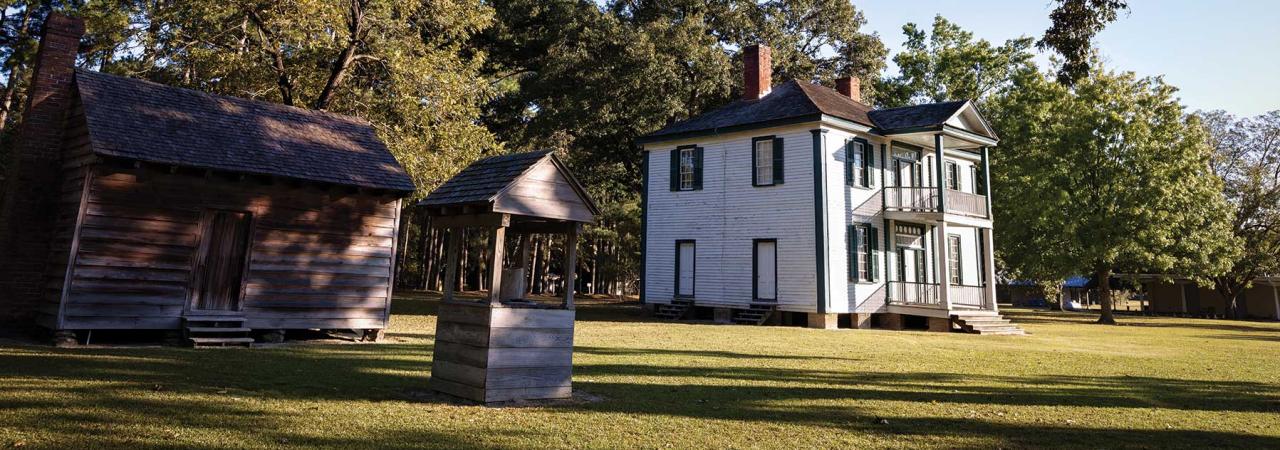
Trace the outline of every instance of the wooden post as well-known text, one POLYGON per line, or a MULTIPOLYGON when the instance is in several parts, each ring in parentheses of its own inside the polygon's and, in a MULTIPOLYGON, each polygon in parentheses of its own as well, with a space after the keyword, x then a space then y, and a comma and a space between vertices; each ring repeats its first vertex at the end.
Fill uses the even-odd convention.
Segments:
POLYGON ((988 309, 994 311, 998 310, 998 305, 996 300, 994 260, 994 253, 993 230, 990 228, 982 228, 980 231, 985 244, 981 258, 982 268, 986 282, 984 288, 984 309, 988 309))
POLYGON ((944 171, 944 139, 942 134, 935 134, 935 157, 937 191, 938 195, 937 210, 942 213, 946 213, 945 194, 947 189, 944 171))
POLYGON ((460 228, 454 227, 448 229, 446 235, 445 277, 443 285, 443 301, 453 301, 454 289, 454 284, 457 279, 457 275, 459 267, 459 251, 461 246, 462 240, 460 235, 463 230, 460 228))
POLYGON ((490 260, 488 264, 489 277, 489 293, 488 297, 490 305, 497 306, 501 304, 502 269, 505 250, 505 237, 506 227, 500 225, 492 228, 489 234, 489 250, 490 260))
POLYGON ((949 294, 950 282, 950 278, 948 260, 950 253, 947 236, 946 220, 942 220, 935 228, 934 252, 935 264, 937 277, 938 295, 941 306, 949 311, 952 307, 949 294))
POLYGON ((565 244, 565 257, 563 270, 565 282, 565 294, 563 306, 566 309, 574 309, 574 286, 576 275, 577 241, 580 225, 575 223, 570 228, 566 235, 565 244))

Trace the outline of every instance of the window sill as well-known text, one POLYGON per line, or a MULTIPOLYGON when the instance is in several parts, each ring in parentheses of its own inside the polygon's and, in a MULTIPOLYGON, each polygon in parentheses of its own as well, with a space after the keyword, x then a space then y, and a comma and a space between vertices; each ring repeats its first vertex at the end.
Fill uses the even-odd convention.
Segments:
POLYGON ((759 184, 754 184, 753 182, 753 187, 770 187, 782 185, 782 183, 759 184))

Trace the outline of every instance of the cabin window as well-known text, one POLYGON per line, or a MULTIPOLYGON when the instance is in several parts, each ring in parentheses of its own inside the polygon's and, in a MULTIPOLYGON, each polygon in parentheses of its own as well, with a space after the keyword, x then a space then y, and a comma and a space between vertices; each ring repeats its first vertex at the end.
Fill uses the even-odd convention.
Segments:
POLYGON ((752 139, 752 186, 771 186, 783 183, 783 138, 767 136, 765 137, 757 137, 752 139))
POLYGON ((871 174, 870 169, 872 157, 871 145, 863 139, 855 139, 846 142, 846 156, 845 160, 846 176, 846 184, 850 186, 867 187, 871 187, 871 174))
POLYGON ((848 226, 846 239, 848 248, 849 281, 858 282, 864 281, 869 282, 876 280, 876 271, 874 254, 878 243, 876 230, 869 224, 853 224, 848 226))
POLYGON ((950 282, 953 285, 962 285, 961 244, 960 235, 949 235, 947 241, 947 259, 950 282))
POLYGON ((960 184, 958 168, 957 164, 953 162, 946 162, 946 188, 953 190, 960 190, 960 184))

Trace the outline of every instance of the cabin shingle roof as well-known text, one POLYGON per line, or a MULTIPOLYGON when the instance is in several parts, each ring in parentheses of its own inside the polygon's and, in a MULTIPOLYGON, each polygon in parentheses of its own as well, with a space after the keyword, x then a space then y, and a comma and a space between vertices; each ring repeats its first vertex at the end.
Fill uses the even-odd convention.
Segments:
POLYGON ((76 70, 76 85, 84 108, 93 150, 98 154, 163 164, 290 178, 350 186, 406 192, 415 190, 413 182, 366 121, 353 117, 265 102, 216 95, 85 70, 76 70))
POLYGON ((816 120, 823 115, 835 117, 873 128, 877 133, 887 133, 921 127, 941 126, 968 102, 955 101, 877 110, 827 87, 811 83, 791 80, 776 87, 767 95, 757 100, 737 100, 720 108, 665 127, 641 138, 640 142, 649 142, 691 135, 722 132, 795 120, 816 120))
POLYGON ((549 150, 509 154, 481 159, 473 163, 445 182, 418 204, 421 206, 435 206, 458 205, 487 202, 491 200, 508 185, 549 154, 549 150))

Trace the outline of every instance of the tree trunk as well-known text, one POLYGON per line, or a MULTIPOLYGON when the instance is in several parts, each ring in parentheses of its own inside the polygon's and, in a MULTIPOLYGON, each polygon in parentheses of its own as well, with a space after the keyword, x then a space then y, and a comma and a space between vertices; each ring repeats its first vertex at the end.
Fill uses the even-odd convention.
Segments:
MULTIPOLYGON (((23 78, 23 72, 24 62, 19 60, 19 54, 23 48, 15 48, 7 63, 10 67, 9 74, 2 100, 0 100, 0 133, 5 130, 16 95, 18 85, 23 78)), ((30 20, 32 5, 28 3, 24 8, 22 17, 16 30, 15 42, 23 43, 28 41, 30 20)))
POLYGON ((1111 273, 1111 268, 1105 268, 1096 270, 1096 275, 1098 282, 1098 286, 1099 298, 1101 306, 1101 314, 1097 322, 1098 324, 1116 325, 1113 313, 1113 299, 1110 287, 1109 280, 1111 273))
POLYGON ((409 242, 410 230, 412 223, 412 209, 401 210, 401 219, 399 236, 396 237, 397 241, 394 245, 397 245, 397 252, 394 256, 397 264, 395 267, 396 280, 398 285, 408 285, 404 282, 406 273, 405 269, 409 253, 409 242))

